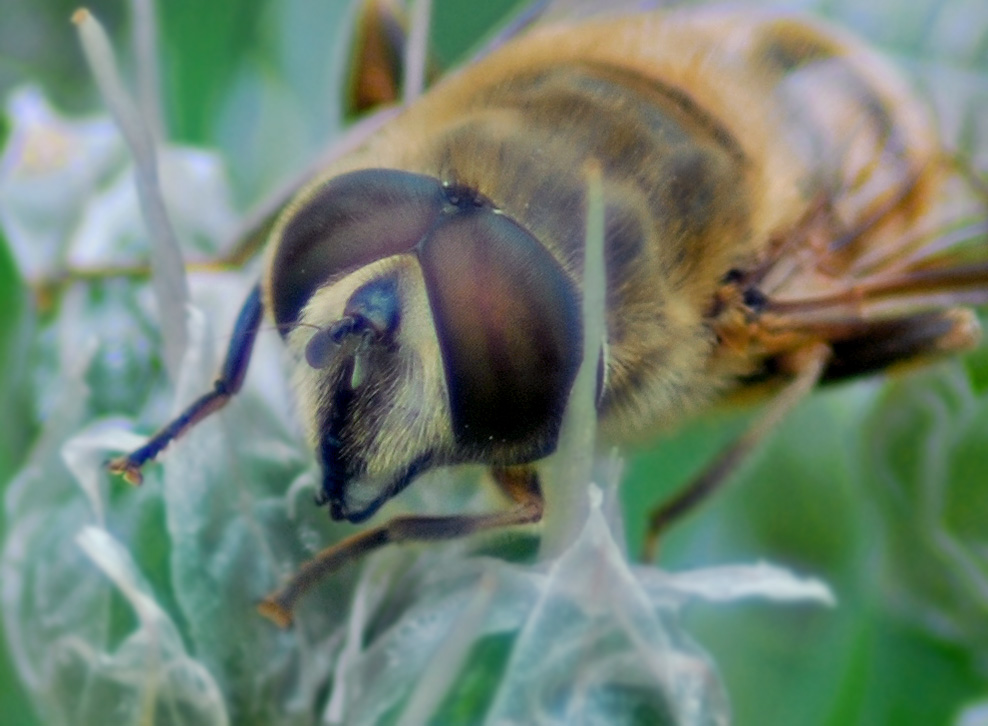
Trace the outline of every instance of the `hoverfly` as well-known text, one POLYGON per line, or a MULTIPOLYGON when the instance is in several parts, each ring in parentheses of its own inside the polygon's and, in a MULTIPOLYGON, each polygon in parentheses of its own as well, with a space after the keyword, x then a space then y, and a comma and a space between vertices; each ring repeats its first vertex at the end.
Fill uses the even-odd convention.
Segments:
POLYGON ((235 396, 243 381, 255 335, 265 319, 277 326, 292 356, 299 411, 323 475, 321 499, 334 519, 363 522, 429 468, 483 463, 514 508, 489 514, 399 517, 327 549, 261 607, 275 621, 289 623, 295 601, 319 576, 376 547, 399 541, 446 539, 539 520, 545 515, 537 463, 553 451, 582 350, 580 310, 588 162, 601 167, 605 202, 606 333, 599 345, 597 408, 603 438, 620 443, 671 427, 711 405, 755 392, 766 399, 762 417, 678 496, 652 514, 652 537, 724 481, 747 452, 814 386, 970 348, 980 339, 977 318, 966 305, 988 302, 988 264, 983 230, 948 237, 949 213, 960 195, 978 219, 988 215, 985 193, 976 175, 964 173, 942 146, 928 112, 877 54, 846 34, 813 20, 756 11, 684 7, 545 24, 520 33, 446 79, 294 194, 268 229, 265 270, 243 307, 216 385, 140 448, 109 465, 132 481, 168 444, 235 396))

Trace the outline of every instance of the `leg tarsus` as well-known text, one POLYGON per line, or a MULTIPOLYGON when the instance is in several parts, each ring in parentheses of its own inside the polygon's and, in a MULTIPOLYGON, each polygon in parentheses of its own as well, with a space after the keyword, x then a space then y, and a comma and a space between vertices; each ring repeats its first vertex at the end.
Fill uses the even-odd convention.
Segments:
POLYGON ((530 466, 492 468, 492 474, 499 487, 517 506, 502 512, 474 515, 426 516, 402 516, 393 518, 380 526, 354 535, 323 550, 300 568, 284 586, 264 599, 258 606, 259 612, 280 627, 286 627, 291 624, 294 607, 300 597, 315 584, 344 565, 388 544, 416 541, 437 541, 453 539, 488 530, 538 522, 542 519, 544 502, 537 472, 530 466))
POLYGON ((109 472, 120 475, 131 485, 140 485, 143 480, 141 470, 144 465, 153 460, 174 440, 180 437, 190 428, 200 421, 224 407, 232 395, 222 381, 217 381, 213 391, 199 398, 179 415, 156 433, 146 444, 132 452, 108 461, 106 467, 109 472))
POLYGON ((105 466, 112 473, 122 475, 130 484, 139 485, 142 480, 141 467, 153 460, 174 440, 205 418, 224 407, 231 397, 237 393, 242 386, 263 314, 260 286, 256 285, 252 290, 240 311, 219 377, 214 384, 213 390, 199 398, 155 434, 145 445, 130 453, 110 460, 105 466))

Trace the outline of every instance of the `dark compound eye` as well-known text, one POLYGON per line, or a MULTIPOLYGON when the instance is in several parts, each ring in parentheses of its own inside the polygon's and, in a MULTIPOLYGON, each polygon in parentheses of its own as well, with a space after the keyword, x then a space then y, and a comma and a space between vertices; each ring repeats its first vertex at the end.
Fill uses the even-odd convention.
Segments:
MULTIPOLYGON (((454 432, 460 445, 487 450, 494 444, 538 444, 545 448, 554 446, 563 412, 579 363, 582 347, 578 295, 559 264, 529 232, 509 218, 483 206, 462 210, 444 219, 418 251, 443 356, 449 390, 454 432)), ((532 451, 533 458, 547 452, 532 451)))
MULTIPOLYGON (((421 264, 448 383, 454 435, 464 451, 483 453, 501 445, 534 460, 554 448, 562 416, 581 356, 582 332, 579 317, 579 294, 555 258, 528 231, 496 210, 490 201, 471 188, 401 171, 373 169, 353 172, 330 180, 296 211, 284 230, 272 267, 271 288, 275 320, 286 334, 316 290, 339 275, 396 254, 415 253, 421 264)), ((400 304, 395 280, 382 277, 353 293, 339 322, 313 336, 306 350, 307 363, 320 369, 359 335, 381 340, 400 326, 400 304)))
POLYGON ((274 318, 285 335, 298 319, 300 312, 318 288, 334 277, 381 259, 413 249, 433 227, 449 202, 439 181, 430 177, 395 170, 369 169, 349 173, 332 179, 295 213, 285 227, 272 265, 271 289, 274 318))

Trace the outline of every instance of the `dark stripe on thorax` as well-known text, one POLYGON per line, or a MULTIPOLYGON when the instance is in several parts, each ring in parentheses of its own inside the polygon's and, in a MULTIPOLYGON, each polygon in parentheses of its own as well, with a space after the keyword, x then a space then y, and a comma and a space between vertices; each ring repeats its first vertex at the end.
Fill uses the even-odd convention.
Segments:
POLYGON ((672 121, 687 133, 690 139, 696 141, 705 138, 711 140, 740 165, 748 164, 748 156, 732 133, 703 107, 685 90, 635 70, 604 63, 583 62, 557 66, 537 73, 523 75, 493 89, 486 101, 528 107, 535 122, 542 120, 537 114, 553 110, 553 104, 565 103, 567 99, 598 106, 604 123, 609 119, 614 124, 635 120, 647 127, 663 126, 667 128, 672 121))

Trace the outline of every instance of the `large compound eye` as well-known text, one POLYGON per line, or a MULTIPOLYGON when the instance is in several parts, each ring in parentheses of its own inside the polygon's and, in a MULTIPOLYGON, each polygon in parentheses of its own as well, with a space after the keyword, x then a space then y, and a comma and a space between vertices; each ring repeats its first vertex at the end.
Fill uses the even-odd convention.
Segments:
POLYGON ((297 321, 301 311, 318 288, 338 275, 381 259, 412 250, 436 223, 446 201, 440 182, 434 178, 395 170, 367 169, 344 174, 329 181, 293 214, 285 226, 272 264, 271 290, 274 317, 283 335, 297 321))
POLYGON ((422 245, 419 253, 443 357, 448 385, 454 434, 458 442, 469 450, 489 451, 502 445, 514 448, 532 446, 531 459, 544 455, 555 446, 561 419, 581 357, 582 343, 578 293, 554 257, 523 227, 486 206, 447 216, 422 245))

